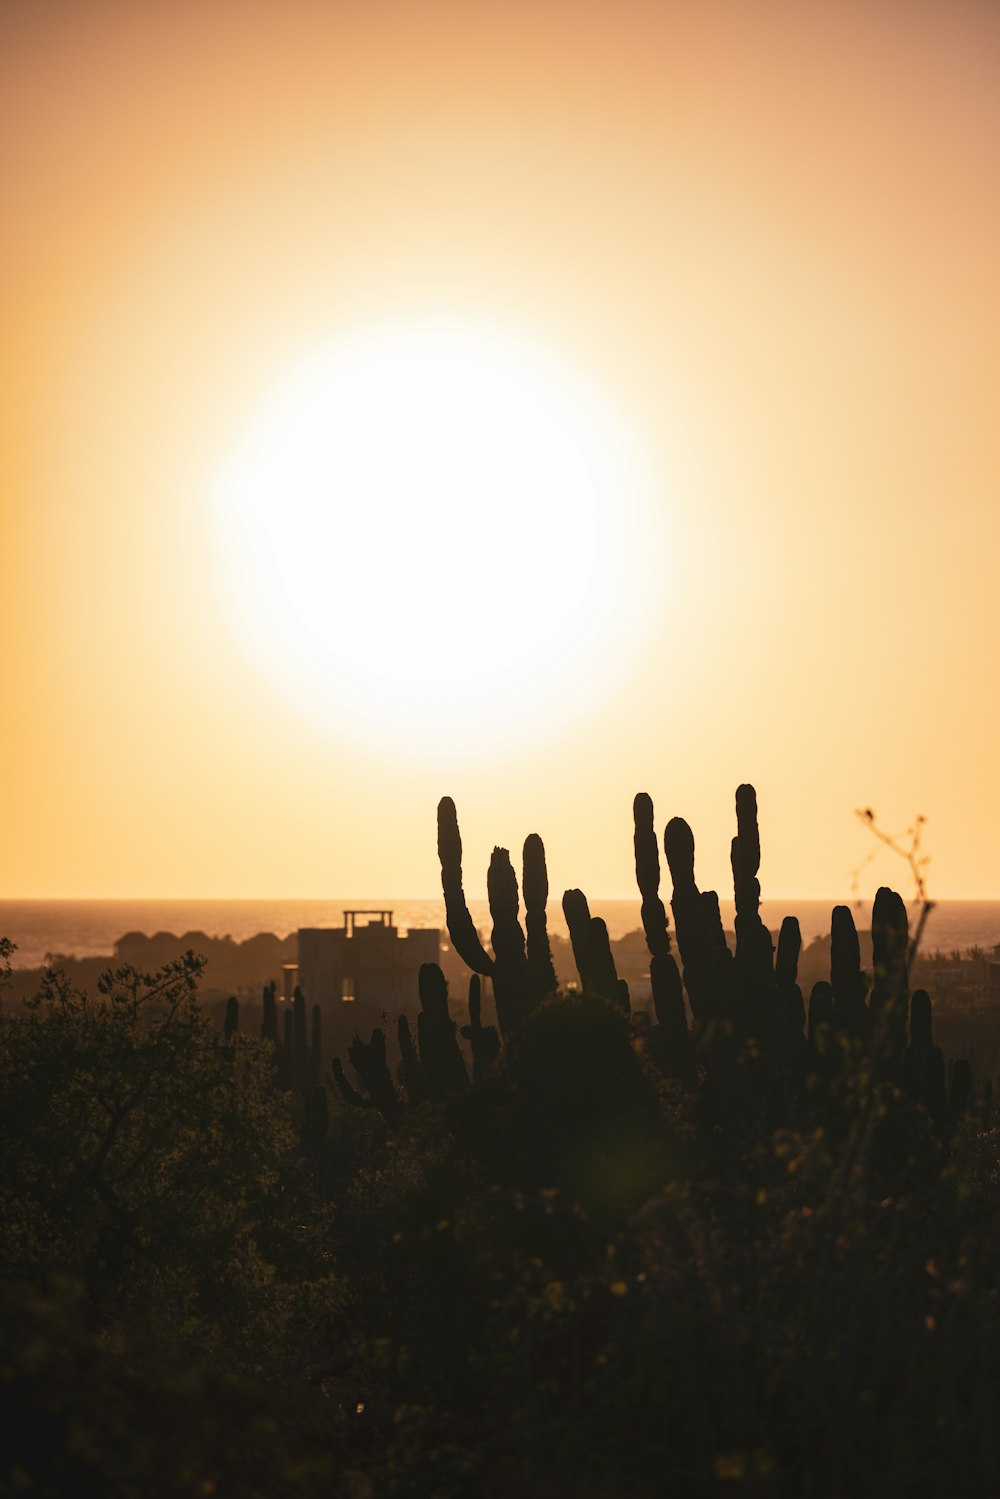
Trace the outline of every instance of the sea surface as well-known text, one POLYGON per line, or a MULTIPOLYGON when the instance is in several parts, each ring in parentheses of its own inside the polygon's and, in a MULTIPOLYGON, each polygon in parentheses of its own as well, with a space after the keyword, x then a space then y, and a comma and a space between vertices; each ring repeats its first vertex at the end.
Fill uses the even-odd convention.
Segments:
MULTIPOLYGON (((441 898, 365 898, 296 900, 0 900, 0 933, 18 944, 13 961, 16 967, 37 967, 56 955, 82 958, 111 955, 116 940, 127 932, 195 934, 244 940, 264 931, 283 937, 303 926, 337 926, 347 909, 392 909, 397 927, 446 927, 441 898)), ((942 901, 930 913, 921 948, 947 952, 1000 945, 1000 901, 942 901)), ((785 914, 799 917, 804 944, 829 932, 832 900, 762 900, 762 916, 775 932, 785 914)), ((606 920, 611 937, 616 939, 641 926, 639 901, 590 899, 591 911, 606 920)), ((486 901, 470 900, 470 910, 481 931, 487 936, 492 925, 486 901)), ((566 935, 558 900, 549 904, 549 929, 566 935)), ((864 901, 854 908, 858 928, 870 927, 870 905, 864 901)), ((720 902, 726 927, 732 929, 734 913, 732 900, 720 902)))

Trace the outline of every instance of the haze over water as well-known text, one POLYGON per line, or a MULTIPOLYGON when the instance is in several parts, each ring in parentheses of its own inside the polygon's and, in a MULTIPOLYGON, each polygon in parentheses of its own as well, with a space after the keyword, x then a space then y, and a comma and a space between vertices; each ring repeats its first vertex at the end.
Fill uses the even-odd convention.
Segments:
MULTIPOLYGON (((398 927, 438 926, 446 937, 443 902, 435 898, 391 897, 333 897, 322 900, 30 900, 0 901, 0 930, 16 942, 15 967, 40 967, 50 953, 83 959, 112 953, 115 941, 127 932, 201 932, 213 938, 229 935, 239 943, 263 931, 285 936, 303 926, 340 926, 344 909, 391 909, 398 927)), ((923 942, 924 951, 963 949, 1000 943, 1000 901, 941 901, 930 915, 923 942)), ((798 916, 805 944, 829 931, 832 901, 762 899, 762 916, 773 932, 786 914, 798 916)), ((604 917, 613 940, 641 927, 639 900, 597 900, 591 902, 593 913, 604 917)), ((486 901, 469 900, 471 913, 481 931, 488 934, 492 923, 486 901)), ((557 899, 549 905, 549 930, 567 935, 557 899)), ((853 909, 859 929, 870 927, 871 903, 862 902, 853 909)), ((733 929, 733 901, 723 899, 720 906, 727 929, 733 929)))

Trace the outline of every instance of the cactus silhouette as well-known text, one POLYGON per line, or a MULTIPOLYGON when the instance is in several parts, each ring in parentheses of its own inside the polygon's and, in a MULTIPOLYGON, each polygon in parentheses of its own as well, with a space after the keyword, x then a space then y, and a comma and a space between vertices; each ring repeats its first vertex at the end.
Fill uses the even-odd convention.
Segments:
POLYGON ((623 990, 615 966, 606 925, 603 919, 591 915, 586 897, 580 889, 571 889, 564 892, 562 904, 583 992, 604 998, 629 1014, 629 1003, 627 987, 623 990))
POLYGON ((377 1027, 367 1043, 356 1034, 348 1049, 348 1057, 356 1074, 366 1090, 365 1094, 354 1088, 345 1076, 339 1056, 332 1064, 332 1074, 339 1090, 348 1102, 356 1106, 377 1109, 391 1127, 397 1124, 402 1112, 400 1099, 392 1079, 387 1060, 385 1034, 377 1027))
POLYGON ((900 1064, 903 1054, 908 1002, 909 998, 907 965, 908 923, 905 905, 900 896, 887 887, 880 887, 876 893, 872 916, 873 975, 870 1009, 873 1016, 884 1015, 887 1024, 891 1059, 900 1064))
POLYGON ((835 1004, 833 988, 831 984, 821 980, 814 984, 810 996, 808 1011, 808 1038, 810 1042, 815 1042, 819 1028, 832 1026, 834 1022, 835 1004))
POLYGON ((927 1072, 929 1055, 933 1046, 932 1009, 930 998, 924 989, 915 990, 910 1001, 909 1032, 909 1044, 903 1056, 903 1086, 908 1095, 916 1101, 927 1103, 927 1072))
POLYGON ((494 964, 482 945, 468 909, 463 887, 462 866, 462 846, 455 805, 450 797, 442 797, 437 810, 438 834, 438 851, 442 876, 442 887, 445 903, 447 924, 452 946, 469 968, 478 974, 489 975, 493 973, 494 964))
POLYGON ((507 850, 497 847, 493 850, 487 875, 487 888, 491 914, 493 918, 492 941, 494 960, 492 979, 498 1018, 502 1032, 509 1034, 525 1017, 532 1005, 528 989, 528 966, 525 937, 519 921, 519 895, 516 877, 507 850))
MULTIPOLYGON (((930 1000, 922 990, 909 1003, 907 914, 898 893, 882 888, 873 911, 874 981, 869 1005, 855 922, 848 906, 835 906, 831 918, 830 980, 813 985, 807 1013, 797 975, 803 938, 795 917, 784 918, 776 944, 761 917, 761 850, 756 791, 746 782, 735 791, 736 833, 730 846, 736 919, 735 953, 729 950, 716 892, 700 890, 695 877, 695 837, 684 818, 672 817, 664 830, 663 847, 672 883, 671 906, 680 965, 674 955, 667 907, 660 895, 660 857, 651 798, 640 792, 633 801, 633 843, 656 1026, 632 1022, 631 1041, 647 1061, 697 1094, 693 1112, 699 1135, 722 1169, 735 1168, 745 1144, 809 1109, 816 1093, 835 1104, 837 1082, 856 1050, 867 1050, 877 1078, 900 1080, 913 1101, 924 1106, 945 1142, 973 1104, 971 1073, 965 1064, 954 1069, 948 1090, 942 1053, 932 1044, 930 1000), (838 1029, 853 1038, 849 1047, 827 1045, 822 1036, 838 1029), (909 1008, 909 1045, 904 1048, 909 1008)), ((492 979, 503 1046, 556 984, 546 917, 548 885, 544 846, 536 834, 524 841, 523 879, 527 940, 520 924, 518 883, 506 849, 494 848, 487 879, 492 918, 492 956, 483 948, 469 915, 462 886, 461 844, 454 804, 444 797, 438 807, 438 843, 450 932, 455 948, 473 970, 469 994, 469 1023, 461 1033, 471 1046, 473 1084, 511 1065, 496 1030, 481 1023, 481 975, 492 979)), ((469 1085, 447 1004, 447 987, 433 964, 421 973, 421 1005, 416 1048, 405 1022, 400 1023, 401 1081, 408 1099, 453 1093, 469 1085)), ((591 913, 585 893, 573 887, 564 893, 562 905, 582 989, 629 1014, 628 988, 617 974, 606 924, 591 913)), ((400 1101, 384 1096, 384 1077, 370 1080, 358 1069, 370 1101, 378 1094, 389 1117, 400 1101)))
POLYGON ((418 978, 421 1009, 417 1019, 417 1033, 419 1056, 428 1091, 431 1097, 464 1092, 469 1087, 469 1080, 458 1043, 455 1024, 449 1015, 447 984, 439 965, 425 962, 420 968, 418 978))
POLYGON ((227 1002, 224 1024, 224 1037, 228 1042, 236 1035, 239 1023, 239 1005, 236 996, 230 996, 227 1002))
POLYGON ((524 896, 527 958, 527 984, 530 1003, 534 1005, 557 991, 558 984, 552 957, 547 927, 548 876, 543 842, 537 834, 530 834, 524 843, 522 861, 522 887, 524 896))
POLYGON ((866 1030, 868 1017, 865 1001, 865 980, 861 969, 860 946, 852 913, 847 906, 839 905, 833 908, 831 919, 831 979, 834 1001, 834 1024, 855 1034, 860 1034, 866 1030))
POLYGON ((677 817, 668 821, 664 835, 664 847, 673 887, 671 905, 683 967, 683 978, 693 1016, 699 1024, 720 1017, 728 1011, 730 995, 729 975, 731 961, 719 912, 718 899, 714 892, 701 893, 696 883, 694 869, 695 844, 692 831, 684 819, 677 817))
POLYGON ((400 1081, 410 1106, 415 1107, 424 1101, 429 1095, 427 1080, 414 1043, 408 1018, 404 1015, 399 1017, 397 1025, 397 1034, 401 1058, 400 1081))
POLYGON ((801 932, 797 917, 784 917, 780 930, 775 958, 774 976, 779 1022, 792 1037, 801 1037, 805 1026, 805 1012, 801 990, 797 982, 797 970, 801 947, 801 932))
POLYGON ((483 1027, 481 1020, 481 980, 479 975, 473 974, 470 979, 468 1003, 471 1024, 462 1028, 461 1035, 469 1041, 472 1053, 474 1082, 480 1082, 492 1071, 500 1054, 500 1039, 495 1027, 483 1027))
POLYGON ((271 1041, 277 1046, 279 1040, 278 1031, 276 996, 276 986, 273 981, 264 987, 263 994, 261 1037, 271 1041))
POLYGON ((666 1074, 692 1084, 696 1076, 694 1055, 685 1011, 682 980, 671 947, 666 909, 659 895, 660 866, 652 799, 645 793, 638 793, 633 802, 635 868, 637 883, 642 897, 641 916, 650 958, 650 981, 653 1006, 659 1030, 657 1053, 666 1074))
POLYGON ((524 932, 519 923, 519 891, 507 849, 494 848, 487 875, 487 888, 492 919, 492 958, 483 947, 467 907, 462 880, 462 847, 455 806, 450 797, 443 797, 438 806, 438 848, 449 935, 456 952, 473 972, 491 977, 500 1030, 506 1035, 516 1027, 533 1007, 550 980, 545 958, 549 948, 544 915, 547 881, 540 839, 526 851, 532 904, 533 958, 530 968, 524 932))
POLYGON ((767 1021, 766 1007, 771 994, 773 967, 773 949, 770 934, 760 917, 760 886, 758 878, 761 858, 756 795, 753 785, 741 784, 736 791, 737 834, 731 842, 731 864, 734 882, 736 943, 735 972, 751 1025, 759 1030, 767 1021))

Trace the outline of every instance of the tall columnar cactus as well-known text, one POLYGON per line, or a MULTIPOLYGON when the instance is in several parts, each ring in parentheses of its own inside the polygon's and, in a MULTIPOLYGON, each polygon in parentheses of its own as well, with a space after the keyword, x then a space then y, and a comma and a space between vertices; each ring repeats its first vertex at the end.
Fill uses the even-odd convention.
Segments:
POLYGON ((933 1047, 932 1007, 929 995, 924 989, 917 989, 910 999, 909 1044, 903 1056, 903 1086, 909 1096, 919 1102, 926 1102, 928 1058, 933 1047))
POLYGON ((686 1017, 681 976, 672 951, 666 909, 659 895, 660 865, 652 801, 647 793, 638 793, 634 799, 634 851, 637 883, 642 897, 641 915, 650 957, 650 980, 653 1004, 661 1039, 657 1049, 667 1073, 691 1084, 696 1076, 693 1050, 686 1017))
POLYGON ((263 1039, 269 1040, 277 1046, 279 1039, 278 1030, 276 996, 276 985, 273 981, 264 987, 263 993, 262 1020, 260 1034, 263 1039))
POLYGON ((478 1083, 492 1071, 500 1054, 500 1041, 496 1028, 492 1026, 483 1026, 481 1018, 481 980, 479 975, 473 974, 470 979, 468 1004, 471 1024, 462 1028, 461 1035, 469 1041, 472 1053, 474 1081, 478 1083))
POLYGON ((387 1060, 385 1035, 381 1029, 375 1028, 369 1042, 365 1042, 356 1034, 348 1049, 348 1057, 359 1079, 366 1089, 366 1094, 361 1093, 347 1080, 339 1057, 333 1060, 332 1073, 338 1089, 347 1101, 358 1107, 377 1109, 391 1127, 397 1124, 402 1112, 400 1099, 393 1082, 387 1060))
POLYGON ((308 1086, 309 1070, 309 1056, 306 1001, 303 991, 297 985, 293 994, 293 1042, 292 1085, 298 1089, 304 1089, 308 1086))
POLYGON ((815 1045, 820 1027, 830 1027, 834 1024, 835 1007, 834 992, 830 983, 821 980, 815 983, 810 994, 808 1010, 808 1040, 815 1045))
POLYGON ((239 1006, 237 998, 234 994, 227 1001, 224 1024, 224 1037, 227 1042, 233 1039, 238 1031, 239 1019, 239 1006))
MULTIPOLYGON (((731 862, 734 880, 736 947, 736 976, 743 992, 744 1001, 759 1011, 767 1003, 772 986, 773 948, 770 934, 760 917, 760 886, 758 878, 760 863, 760 846, 756 794, 753 785, 741 784, 736 791, 737 834, 731 845, 731 862)), ((755 1017, 759 1023, 765 1017, 759 1013, 755 1017)))
POLYGON ((591 915, 586 897, 580 889, 571 889, 564 892, 562 899, 562 907, 570 937, 571 945, 583 993, 594 992, 594 980, 591 967, 591 915))
POLYGON ((868 1013, 865 1004, 865 979, 861 969, 860 946, 852 913, 848 906, 838 905, 833 908, 831 920, 831 981, 834 998, 834 1023, 840 1028, 855 1034, 862 1034, 867 1027, 868 1013))
POLYGON ((616 970, 606 925, 602 918, 592 916, 585 894, 576 888, 564 892, 562 904, 583 992, 601 997, 621 1008, 628 1014, 630 1009, 627 986, 623 987, 616 970))
POLYGON ((519 895, 516 877, 507 850, 495 846, 491 858, 487 876, 487 887, 493 926, 491 939, 494 953, 493 987, 501 1028, 506 1034, 523 1019, 529 1008, 527 990, 528 973, 525 936, 519 921, 519 895))
POLYGON ((907 954, 908 942, 908 923, 905 905, 900 896, 887 887, 880 887, 876 894, 872 915, 873 981, 870 1008, 874 1014, 884 1013, 888 1024, 890 1045, 893 1057, 898 1060, 902 1059, 909 994, 907 954))
POLYGON ((780 929, 775 960, 775 989, 778 1002, 780 1023, 794 1036, 801 1037, 805 1023, 805 1012, 801 990, 797 982, 797 970, 801 947, 801 932, 797 918, 789 916, 784 918, 780 929))
POLYGON ((701 893, 696 883, 694 869, 695 844, 691 829, 683 818, 675 817, 668 822, 664 835, 664 847, 673 887, 671 904, 682 962, 684 983, 695 1020, 700 1024, 721 1017, 729 1008, 729 974, 731 963, 719 912, 718 899, 714 892, 701 893))
POLYGON ((420 967, 418 978, 421 1009, 417 1019, 417 1037, 420 1061, 430 1096, 438 1096, 460 1093, 468 1089, 469 1081, 457 1038, 456 1027, 449 1014, 447 984, 439 965, 427 962, 420 967))
POLYGON ((491 975, 494 969, 493 960, 484 949, 468 908, 464 892, 462 874, 462 846, 455 805, 451 797, 443 797, 439 803, 437 812, 438 830, 438 850, 442 876, 442 887, 445 903, 447 924, 452 946, 469 968, 478 974, 491 975))
POLYGON ((556 992, 558 987, 547 928, 548 877, 543 842, 537 834, 530 834, 523 845, 522 884, 525 908, 527 963, 527 983, 530 1002, 534 1005, 556 992))

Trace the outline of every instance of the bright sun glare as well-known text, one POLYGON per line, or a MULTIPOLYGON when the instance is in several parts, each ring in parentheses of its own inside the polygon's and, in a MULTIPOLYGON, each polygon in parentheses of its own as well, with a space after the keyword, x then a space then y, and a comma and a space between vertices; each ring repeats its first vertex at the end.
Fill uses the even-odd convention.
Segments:
POLYGON ((647 476, 634 438, 594 387, 546 353, 493 331, 441 323, 391 327, 344 339, 306 361, 269 394, 224 467, 215 494, 224 572, 238 632, 258 660, 304 709, 363 739, 407 731, 407 752, 537 738, 600 689, 635 629, 651 557, 647 476))

